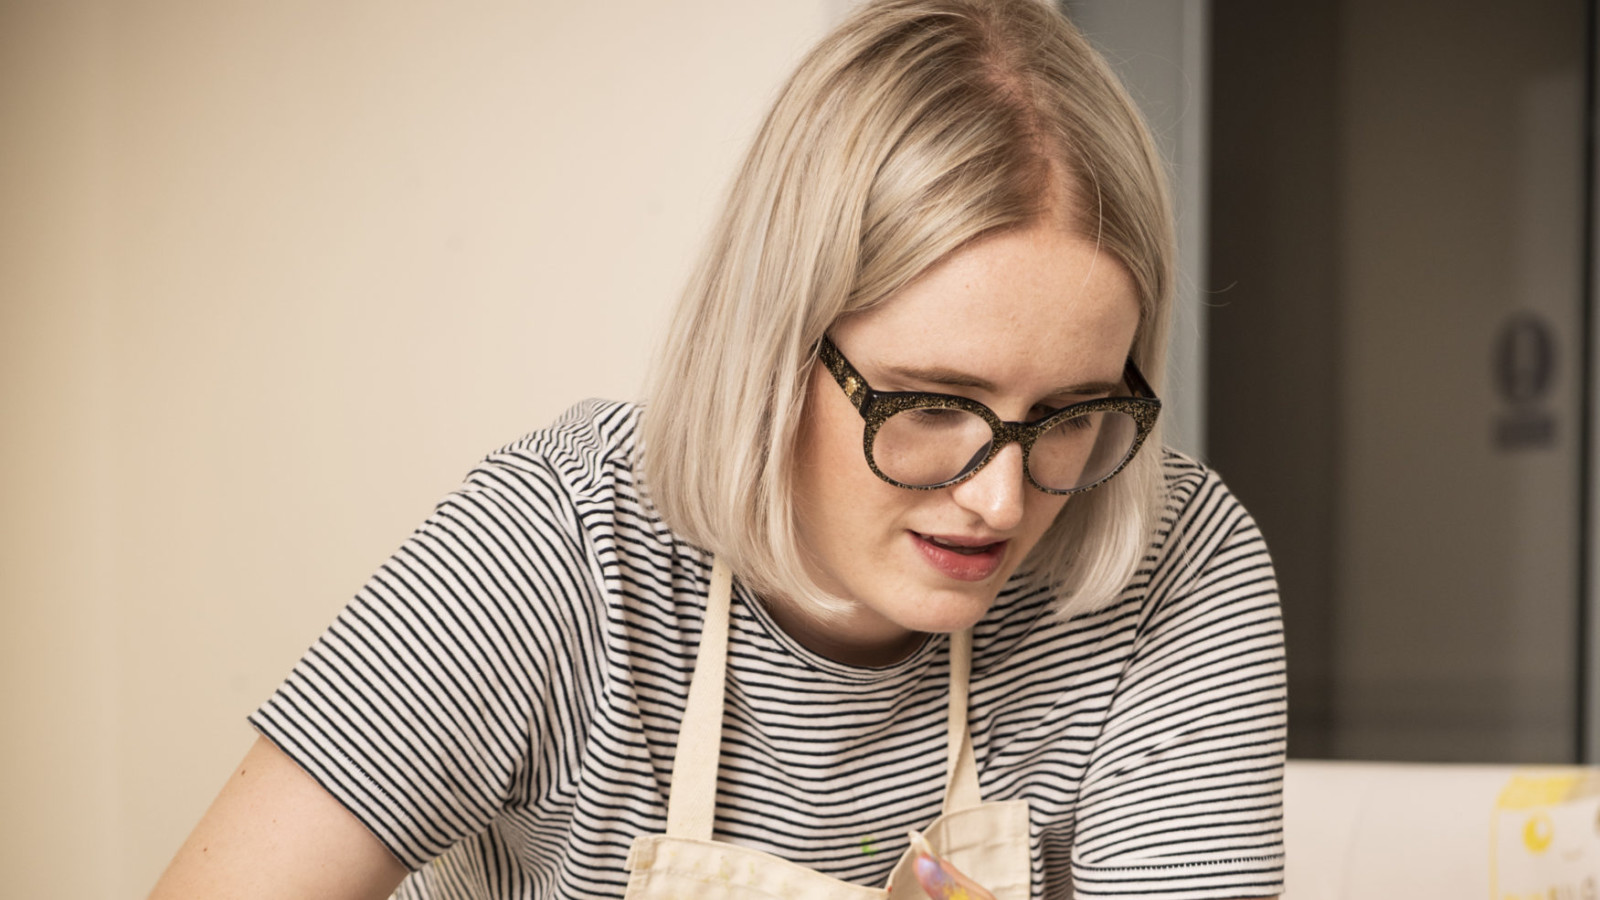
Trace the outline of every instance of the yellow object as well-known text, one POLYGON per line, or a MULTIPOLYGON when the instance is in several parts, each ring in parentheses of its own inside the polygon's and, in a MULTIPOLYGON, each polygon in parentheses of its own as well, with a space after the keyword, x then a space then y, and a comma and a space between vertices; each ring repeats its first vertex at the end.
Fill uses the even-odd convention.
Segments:
POLYGON ((1597 828, 1597 817, 1600 813, 1600 779, 1592 769, 1569 768, 1525 771, 1514 774, 1501 791, 1491 817, 1491 900, 1543 900, 1550 897, 1594 897, 1600 885, 1600 832, 1597 828))
POLYGON ((1554 828, 1550 818, 1547 814, 1540 812, 1529 818, 1523 829, 1523 841, 1528 850, 1536 854, 1542 853, 1548 849, 1553 839, 1554 828))
POLYGON ((1525 810, 1561 803, 1580 795, 1600 793, 1600 779, 1585 771, 1563 771, 1554 773, 1514 775, 1502 791, 1496 803, 1496 810, 1525 810))

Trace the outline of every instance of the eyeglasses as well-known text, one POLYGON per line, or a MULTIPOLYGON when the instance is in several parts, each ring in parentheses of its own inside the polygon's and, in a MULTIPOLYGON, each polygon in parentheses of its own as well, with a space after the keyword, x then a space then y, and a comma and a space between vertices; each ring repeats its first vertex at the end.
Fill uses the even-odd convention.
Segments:
POLYGON ((818 346, 819 357, 865 421, 863 448, 870 469, 888 483, 908 489, 929 490, 956 485, 974 476, 1012 441, 1021 444, 1027 480, 1036 488, 1050 494, 1069 494, 1089 490, 1111 479, 1133 458, 1155 424, 1162 404, 1130 358, 1123 373, 1130 395, 1088 400, 1052 410, 1030 422, 1005 422, 984 404, 964 397, 930 392, 884 392, 873 389, 826 335, 818 346))

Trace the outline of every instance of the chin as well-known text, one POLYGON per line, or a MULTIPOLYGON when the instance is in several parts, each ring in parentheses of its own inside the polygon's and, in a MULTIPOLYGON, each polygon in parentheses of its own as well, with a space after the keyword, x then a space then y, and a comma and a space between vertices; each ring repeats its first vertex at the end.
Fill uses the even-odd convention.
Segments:
POLYGON ((923 603, 903 626, 911 630, 929 633, 950 633, 968 628, 976 624, 994 604, 997 591, 984 588, 979 591, 937 591, 923 603))

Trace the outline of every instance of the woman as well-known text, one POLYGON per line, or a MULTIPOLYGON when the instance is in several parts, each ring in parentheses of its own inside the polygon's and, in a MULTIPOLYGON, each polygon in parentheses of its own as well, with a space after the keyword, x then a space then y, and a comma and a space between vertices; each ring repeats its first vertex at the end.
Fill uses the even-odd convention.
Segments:
POLYGON ((263 735, 158 886, 156 895, 423 897, 916 896, 919 879, 933 895, 1261 897, 1281 890, 1280 782, 1284 719, 1281 639, 1271 567, 1255 526, 1211 472, 1160 447, 1156 411, 1172 283, 1171 213, 1151 139, 1115 78, 1066 21, 1032 0, 888 0, 863 7, 804 60, 763 125, 675 320, 646 406, 592 402, 487 459, 375 576, 251 721, 263 735), (942 862, 907 850, 909 829, 924 829, 942 862))

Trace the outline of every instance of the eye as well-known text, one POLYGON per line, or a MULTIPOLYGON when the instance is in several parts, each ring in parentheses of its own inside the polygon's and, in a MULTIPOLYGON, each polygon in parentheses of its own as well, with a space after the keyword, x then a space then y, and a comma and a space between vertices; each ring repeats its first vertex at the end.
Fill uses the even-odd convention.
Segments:
POLYGON ((932 426, 956 424, 972 414, 960 409, 943 407, 922 407, 909 410, 902 414, 911 418, 916 424, 932 426))
POLYGON ((1035 405, 1029 412, 1029 422, 1036 422, 1061 411, 1079 404, 1105 398, 1112 395, 1104 393, 1082 395, 1073 395, 1062 397, 1052 397, 1046 402, 1041 402, 1035 405))
POLYGON ((1094 414, 1071 417, 1056 427, 1082 431, 1091 430, 1094 425, 1094 414))

